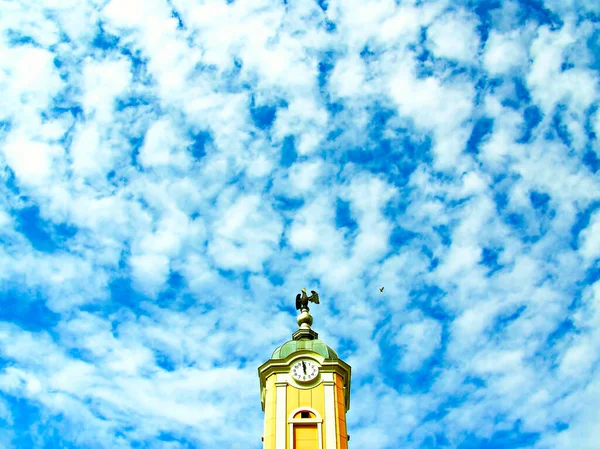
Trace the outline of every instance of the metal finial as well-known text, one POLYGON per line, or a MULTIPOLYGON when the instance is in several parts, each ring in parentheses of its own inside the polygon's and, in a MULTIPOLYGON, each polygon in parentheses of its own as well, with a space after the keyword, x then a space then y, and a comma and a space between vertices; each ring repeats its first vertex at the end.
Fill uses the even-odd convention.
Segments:
POLYGON ((310 314, 308 305, 309 301, 319 305, 319 296, 317 292, 311 289, 311 296, 308 296, 305 288, 302 288, 301 293, 296 296, 296 309, 301 311, 297 319, 299 330, 293 335, 294 339, 314 339, 319 337, 311 328, 313 322, 313 318, 310 314))

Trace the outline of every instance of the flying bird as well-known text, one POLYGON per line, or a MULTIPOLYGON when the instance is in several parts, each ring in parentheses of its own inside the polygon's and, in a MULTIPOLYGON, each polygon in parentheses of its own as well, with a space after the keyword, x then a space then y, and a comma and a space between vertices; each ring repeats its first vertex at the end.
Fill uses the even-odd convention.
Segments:
POLYGON ((379 288, 380 293, 383 293, 384 289, 384 287, 380 287, 382 288, 379 288))

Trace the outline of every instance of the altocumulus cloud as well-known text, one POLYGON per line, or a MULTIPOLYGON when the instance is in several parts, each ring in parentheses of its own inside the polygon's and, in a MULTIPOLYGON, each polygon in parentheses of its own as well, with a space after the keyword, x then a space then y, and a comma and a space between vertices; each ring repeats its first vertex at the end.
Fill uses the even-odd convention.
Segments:
POLYGON ((600 429, 600 95, 600 2, 589 1, 382 1, 0 0, 0 425, 0 448, 258 448, 262 429, 256 368, 293 329, 293 296, 302 285, 318 290, 324 299, 314 319, 316 330, 354 366, 353 405, 348 417, 353 446, 368 448, 479 448, 598 449, 600 429))

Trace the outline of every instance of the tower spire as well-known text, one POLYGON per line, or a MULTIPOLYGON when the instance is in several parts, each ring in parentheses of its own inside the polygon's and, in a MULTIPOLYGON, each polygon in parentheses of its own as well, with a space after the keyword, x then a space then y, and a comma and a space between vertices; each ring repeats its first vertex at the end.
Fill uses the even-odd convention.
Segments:
POLYGON ((297 318, 297 321, 299 328, 292 336, 293 340, 314 340, 318 338, 318 333, 311 329, 313 318, 309 311, 308 303, 312 302, 316 304, 320 304, 319 300, 319 296, 317 292, 311 289, 311 296, 308 296, 305 288, 302 288, 301 293, 297 294, 296 299, 296 309, 301 311, 297 318))

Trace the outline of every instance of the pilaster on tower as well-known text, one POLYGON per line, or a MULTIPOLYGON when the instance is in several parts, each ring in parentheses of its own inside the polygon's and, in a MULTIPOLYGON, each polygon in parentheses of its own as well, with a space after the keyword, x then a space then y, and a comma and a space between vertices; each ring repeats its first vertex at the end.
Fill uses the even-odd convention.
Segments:
POLYGON ((351 367, 338 357, 337 353, 318 338, 318 333, 311 329, 313 318, 309 312, 308 302, 319 304, 319 295, 313 290, 310 297, 303 288, 301 293, 296 296, 296 309, 300 311, 297 321, 299 328, 292 335, 292 339, 275 349, 270 359, 258 368, 261 392, 261 402, 264 413, 264 422, 263 449, 347 449, 349 439, 346 426, 346 414, 350 405, 350 387, 351 367))

